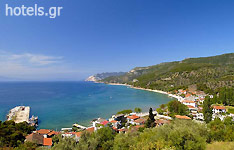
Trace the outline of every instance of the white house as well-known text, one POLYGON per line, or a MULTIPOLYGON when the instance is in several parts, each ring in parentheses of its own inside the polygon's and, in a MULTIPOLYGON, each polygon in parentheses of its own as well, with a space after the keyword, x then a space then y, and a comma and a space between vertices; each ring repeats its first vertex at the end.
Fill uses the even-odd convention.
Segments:
POLYGON ((213 106, 213 113, 217 114, 218 113, 226 113, 226 108, 222 106, 213 106))
POLYGON ((204 120, 204 118, 203 113, 196 113, 196 115, 194 117, 195 119, 200 120, 204 120))
POLYGON ((189 100, 184 100, 183 99, 182 104, 189 106, 188 105, 195 107, 197 107, 197 106, 196 102, 189 100))
POLYGON ((135 120, 139 118, 139 116, 133 115, 131 116, 127 116, 127 122, 131 124, 135 124, 135 120))

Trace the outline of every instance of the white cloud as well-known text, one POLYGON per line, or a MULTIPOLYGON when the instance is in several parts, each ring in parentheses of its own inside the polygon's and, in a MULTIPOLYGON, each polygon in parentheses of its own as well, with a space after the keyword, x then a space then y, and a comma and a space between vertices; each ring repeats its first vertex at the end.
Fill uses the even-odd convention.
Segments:
POLYGON ((25 53, 21 54, 17 54, 9 53, 4 51, 0 51, 0 76, 28 80, 41 80, 72 79, 77 79, 76 76, 78 77, 80 73, 77 69, 75 69, 70 65, 66 64, 63 57, 57 56, 50 56, 39 54, 25 53))
POLYGON ((61 62, 62 58, 63 57, 58 57, 50 56, 42 55, 27 53, 23 53, 25 54, 15 54, 9 55, 9 60, 16 61, 26 62, 36 65, 47 65, 56 63, 61 62))

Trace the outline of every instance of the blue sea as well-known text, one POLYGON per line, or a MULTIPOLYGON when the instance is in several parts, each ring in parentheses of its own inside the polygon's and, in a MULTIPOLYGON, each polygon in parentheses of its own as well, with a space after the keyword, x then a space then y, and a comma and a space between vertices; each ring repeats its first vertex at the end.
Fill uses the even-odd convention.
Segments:
POLYGON ((6 120, 6 115, 10 109, 16 106, 22 105, 31 107, 31 115, 35 115, 39 117, 39 128, 54 129, 58 130, 64 127, 72 127, 72 123, 78 123, 86 126, 90 125, 91 120, 98 117, 107 118, 119 111, 126 109, 134 109, 135 107, 139 107, 146 112, 151 107, 155 109, 157 107, 161 104, 166 103, 172 99, 166 95, 142 90, 133 89, 126 86, 108 85, 100 83, 84 82, 0 82, 0 120, 6 120))

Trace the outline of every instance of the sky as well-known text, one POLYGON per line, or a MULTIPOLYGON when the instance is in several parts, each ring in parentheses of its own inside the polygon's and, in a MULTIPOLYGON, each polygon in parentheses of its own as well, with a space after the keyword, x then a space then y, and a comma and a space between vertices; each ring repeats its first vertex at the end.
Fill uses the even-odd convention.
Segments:
POLYGON ((234 0, 228 0, 222 1, 218 0, 0 0, 0 79, 33 80, 82 80, 95 73, 108 72, 128 71, 135 67, 153 65, 165 62, 181 60, 191 57, 202 57, 234 52, 234 0), (46 8, 53 7, 64 7, 61 11, 61 15, 53 19, 43 16, 5 16, 5 4, 12 7, 15 7, 24 5, 29 7, 37 4, 46 8))

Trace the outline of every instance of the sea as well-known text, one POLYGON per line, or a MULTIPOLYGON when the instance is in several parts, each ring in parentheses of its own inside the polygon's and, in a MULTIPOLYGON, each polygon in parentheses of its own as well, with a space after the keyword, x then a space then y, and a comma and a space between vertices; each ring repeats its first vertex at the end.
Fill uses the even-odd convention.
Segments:
POLYGON ((92 120, 99 117, 108 119, 119 111, 126 109, 130 109, 134 110, 135 106, 141 108, 145 112, 147 112, 151 106, 154 110, 161 104, 166 103, 173 99, 164 94, 157 93, 143 90, 134 89, 127 86, 111 85, 100 83, 78 81, 76 82, 0 82, 0 120, 5 122, 9 110, 17 106, 30 106, 31 110, 29 115, 34 115, 39 117, 39 128, 59 130, 62 128, 68 128, 72 127, 72 124, 77 123, 89 127, 92 120))

